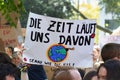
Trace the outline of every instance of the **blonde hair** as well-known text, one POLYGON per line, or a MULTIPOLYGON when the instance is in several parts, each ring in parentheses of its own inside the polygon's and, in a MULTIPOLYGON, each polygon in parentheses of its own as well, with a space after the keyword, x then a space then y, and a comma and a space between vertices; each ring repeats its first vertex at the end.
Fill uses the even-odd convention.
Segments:
POLYGON ((66 66, 65 68, 61 68, 56 74, 54 77, 54 80, 81 80, 81 76, 78 70, 74 68, 69 67, 67 68, 66 66))

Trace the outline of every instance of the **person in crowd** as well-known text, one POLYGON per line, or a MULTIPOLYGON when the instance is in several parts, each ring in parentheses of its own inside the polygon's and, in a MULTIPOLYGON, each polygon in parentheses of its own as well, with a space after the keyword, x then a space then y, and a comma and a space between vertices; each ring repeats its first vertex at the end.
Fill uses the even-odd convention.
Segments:
POLYGON ((82 79, 83 79, 83 78, 85 74, 85 70, 80 68, 78 68, 78 70, 80 74, 82 79))
POLYGON ((6 53, 2 52, 0 52, 0 63, 6 63, 4 64, 9 63, 11 64, 11 59, 6 53))
POLYGON ((5 52, 10 56, 8 57, 12 58, 12 54, 14 53, 14 48, 10 46, 6 47, 5 48, 5 52))
POLYGON ((12 60, 12 63, 16 65, 18 67, 21 62, 21 61, 16 52, 14 52, 14 48, 10 46, 9 46, 5 48, 5 51, 12 60))
POLYGON ((92 70, 87 73, 85 75, 83 79, 84 80, 98 80, 97 73, 97 71, 96 70, 92 70))
POLYGON ((93 67, 85 68, 84 71, 85 69, 85 73, 87 73, 92 70, 96 70, 99 66, 102 62, 103 63, 104 62, 100 59, 101 57, 100 52, 100 48, 98 44, 94 43, 93 49, 92 52, 93 63, 93 67))
POLYGON ((104 63, 100 65, 97 71, 98 77, 99 80, 119 80, 120 78, 120 61, 118 60, 111 59, 104 62, 104 63))
POLYGON ((44 69, 42 65, 35 65, 31 64, 29 68, 28 66, 28 76, 29 80, 47 80, 47 77, 44 69))
POLYGON ((96 62, 99 60, 100 53, 100 49, 98 45, 94 45, 93 50, 93 61, 96 62))
POLYGON ((82 80, 81 76, 78 70, 74 68, 64 67, 66 68, 59 68, 55 73, 57 74, 53 76, 53 80, 82 80))
POLYGON ((14 67, 15 80, 20 80, 20 77, 21 73, 19 69, 20 68, 15 67, 17 66, 12 63, 12 59, 5 53, 4 52, 0 52, 0 63, 7 64, 13 65, 11 66, 14 67))
MULTIPOLYGON (((29 80, 47 80, 47 76, 45 71, 43 65, 27 64, 30 66, 27 66, 27 72, 29 80)), ((23 53, 23 50, 25 50, 23 45, 20 46, 20 45, 16 47, 15 48, 15 52, 16 50, 17 54, 21 54, 23 53)), ((22 56, 23 55, 21 55, 21 56, 22 56)))
POLYGON ((93 50, 93 54, 92 52, 93 58, 93 68, 97 68, 100 64, 101 63, 100 58, 100 47, 98 45, 94 45, 93 50))
POLYGON ((6 64, 0 63, 0 80, 15 80, 15 76, 13 75, 15 75, 13 66, 10 64, 6 64))
POLYGON ((115 59, 119 60, 120 58, 120 44, 116 43, 108 43, 104 45, 101 51, 101 56, 104 62, 110 59, 115 59))
POLYGON ((16 65, 18 67, 20 67, 22 65, 22 61, 19 57, 15 51, 12 55, 12 63, 16 65))

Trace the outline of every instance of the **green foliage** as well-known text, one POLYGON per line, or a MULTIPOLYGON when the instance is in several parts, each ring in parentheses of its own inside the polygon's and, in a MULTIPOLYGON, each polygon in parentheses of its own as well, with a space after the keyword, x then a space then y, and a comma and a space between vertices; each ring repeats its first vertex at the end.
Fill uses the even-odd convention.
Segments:
MULTIPOLYGON (((20 0, 0 0, 0 11, 2 14, 3 15, 4 15, 9 24, 10 22, 10 25, 16 27, 16 25, 13 19, 12 18, 11 14, 15 14, 20 15, 18 14, 22 11, 24 11, 24 6, 23 8, 22 1, 20 0)), ((18 20, 18 16, 17 17, 16 15, 15 20, 18 20)))
POLYGON ((104 5, 101 7, 105 7, 106 11, 106 13, 112 13, 114 19, 114 17, 116 17, 120 19, 120 0, 100 0, 100 5, 104 5))
POLYGON ((70 6, 71 6, 71 3, 67 0, 25 0, 23 1, 24 5, 25 9, 26 9, 26 13, 23 14, 22 12, 22 15, 21 20, 22 26, 26 27, 27 18, 29 13, 29 12, 33 12, 38 14, 45 15, 53 17, 61 18, 68 19, 72 16, 74 15, 73 10, 70 6))

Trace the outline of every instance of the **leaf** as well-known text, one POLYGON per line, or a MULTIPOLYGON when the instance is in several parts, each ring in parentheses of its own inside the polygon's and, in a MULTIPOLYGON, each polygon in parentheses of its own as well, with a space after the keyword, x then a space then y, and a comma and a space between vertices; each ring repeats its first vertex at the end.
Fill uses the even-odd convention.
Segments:
MULTIPOLYGON (((19 13, 24 12, 25 8, 24 10, 24 7, 22 3, 22 0, 0 0, 0 11, 2 14, 3 15, 4 15, 6 19, 10 24, 11 25, 15 27, 16 26, 16 22, 15 24, 14 21, 13 22, 12 17, 10 17, 10 14, 14 12, 16 14, 21 14, 19 13), (20 6, 17 6, 18 5, 20 6)), ((14 19, 17 20, 17 18, 14 19)))

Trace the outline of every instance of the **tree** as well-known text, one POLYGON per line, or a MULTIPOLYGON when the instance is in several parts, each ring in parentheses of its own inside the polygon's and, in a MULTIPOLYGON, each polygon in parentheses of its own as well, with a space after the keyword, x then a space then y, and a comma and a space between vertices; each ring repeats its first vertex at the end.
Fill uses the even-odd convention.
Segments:
MULTIPOLYGON (((87 18, 92 19, 96 19, 96 20, 98 24, 98 20, 100 9, 100 7, 96 4, 98 3, 95 4, 94 2, 94 6, 91 4, 89 3, 85 4, 87 3, 83 3, 79 5, 80 9, 80 13, 81 11, 87 18)), ((95 38, 95 42, 98 43, 98 33, 99 35, 98 29, 97 29, 96 28, 96 33, 94 34, 97 34, 95 38)), ((97 27, 98 28, 98 25, 97 27)))
MULTIPOLYGON (((74 12, 78 13, 83 19, 88 19, 87 17, 73 6, 70 4, 73 4, 69 1, 71 0, 0 0, 0 13, 1 11, 3 16, 4 15, 9 23, 15 26, 16 26, 15 22, 19 17, 18 18, 17 16, 13 22, 13 20, 11 16, 12 13, 20 14, 23 17, 20 17, 21 19, 22 26, 24 26, 25 28, 27 20, 29 11, 31 11, 42 15, 46 15, 54 17, 62 18, 67 19, 71 18, 71 16, 74 16, 74 12), (25 11, 24 8, 25 6, 26 12, 27 13, 22 13, 25 11), (22 3, 22 1, 24 3, 24 7, 22 3)), ((112 32, 98 25, 98 28, 101 30, 105 31, 109 33, 110 33, 112 32)))
MULTIPOLYGON (((90 19, 95 17, 90 17, 91 15, 90 16, 84 15, 85 14, 81 12, 83 11, 80 11, 76 8, 73 6, 69 6, 79 15, 81 15, 79 16, 83 19, 90 19)), ((111 34, 112 32, 112 31, 99 25, 97 25, 97 27, 98 29, 111 34)), ((91 14, 93 12, 92 10, 91 14)), ((80 8, 82 7, 81 5, 80 8)), ((98 9, 97 7, 96 9, 98 9)), ((86 9, 87 9, 87 8, 86 7, 86 9)), ((88 8, 88 10, 89 10, 89 9, 88 8)), ((89 14, 90 14, 90 13, 89 12, 89 14)))
POLYGON ((21 22, 23 27, 27 26, 26 25, 28 15, 30 11, 38 14, 45 15, 53 17, 61 18, 68 19, 72 16, 74 16, 73 9, 69 7, 71 4, 69 1, 65 0, 25 0, 23 1, 24 5, 25 8, 27 13, 23 14, 22 13, 21 22), (68 4, 65 4, 66 3, 68 4))
POLYGON ((105 8, 106 13, 111 13, 114 20, 114 18, 116 18, 120 19, 120 0, 100 0, 100 5, 102 5, 102 9, 104 6, 105 8))
POLYGON ((0 0, 0 11, 2 14, 2 16, 3 14, 8 22, 9 23, 13 26, 16 26, 16 21, 18 20, 20 12, 23 11, 24 11, 24 6, 23 8, 22 1, 20 0, 0 0), (17 16, 13 19, 13 16, 12 15, 16 16, 15 15, 17 16))

